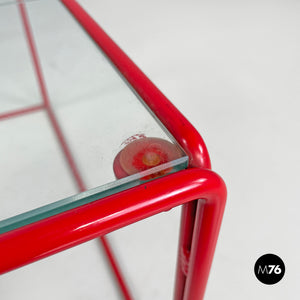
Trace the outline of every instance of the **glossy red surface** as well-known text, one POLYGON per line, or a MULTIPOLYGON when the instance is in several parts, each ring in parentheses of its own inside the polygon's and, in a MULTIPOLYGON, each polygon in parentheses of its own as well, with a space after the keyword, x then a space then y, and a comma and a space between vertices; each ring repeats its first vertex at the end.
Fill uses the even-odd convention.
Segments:
POLYGON ((169 175, 80 207, 52 217, 0 235, 0 255, 6 259, 0 261, 0 272, 3 273, 48 256, 150 216, 169 209, 180 204, 184 204, 182 213, 175 292, 175 299, 195 300, 203 298, 218 236, 226 200, 226 186, 220 177, 211 171, 199 168, 210 168, 210 160, 205 144, 197 131, 164 95, 151 82, 85 11, 73 0, 61 0, 118 69, 124 77, 134 88, 144 101, 177 140, 189 156, 190 160, 190 169, 169 175))
MULTIPOLYGON (((175 138, 189 156, 189 166, 196 167, 210 168, 211 166, 209 155, 203 139, 197 131, 179 111, 159 90, 103 30, 80 6, 75 0, 64 0, 62 1, 88 33, 117 68, 125 78, 134 88, 146 104, 155 114, 175 138)), ((175 292, 175 300, 182 299, 186 278, 181 267, 180 254, 183 251, 181 247, 186 247, 190 247, 194 225, 194 217, 197 204, 189 204, 182 207, 182 218, 180 232, 175 292)), ((188 251, 191 249, 187 248, 184 251, 188 251)), ((206 282, 208 278, 202 279, 206 282)))
POLYGON ((112 62, 130 84, 137 92, 148 106, 163 123, 177 141, 184 149, 190 158, 190 166, 198 166, 200 163, 202 167, 210 168, 210 161, 207 149, 201 136, 197 131, 180 112, 163 94, 146 76, 134 63, 103 30, 82 8, 75 0, 61 0, 96 43, 112 62))
MULTIPOLYGON (((170 209, 181 204, 200 198, 206 199, 208 206, 215 209, 219 212, 224 209, 226 190, 224 182, 218 175, 211 171, 202 169, 191 168, 152 181, 71 210, 3 234, 0 237, 0 253, 5 259, 0 262, 1 274, 8 271, 82 243, 153 215, 170 209)), ((207 225, 210 229, 207 234, 202 237, 206 238, 215 227, 208 223, 216 221, 209 216, 207 225)))

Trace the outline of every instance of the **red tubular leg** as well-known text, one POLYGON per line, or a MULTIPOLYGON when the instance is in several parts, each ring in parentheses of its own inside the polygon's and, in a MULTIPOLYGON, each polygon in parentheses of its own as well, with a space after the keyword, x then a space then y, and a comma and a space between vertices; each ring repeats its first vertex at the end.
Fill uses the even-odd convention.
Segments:
POLYGON ((189 260, 189 255, 190 251, 194 225, 195 215, 196 211, 197 201, 193 201, 184 205, 183 206, 181 212, 181 218, 178 248, 177 261, 175 282, 174 299, 179 300, 183 299, 183 296, 186 279, 187 271, 184 269, 188 268, 189 260))
MULTIPOLYGON (((78 168, 72 155, 54 112, 51 106, 40 62, 34 40, 29 20, 24 2, 20 1, 18 4, 27 40, 32 58, 34 67, 37 77, 38 82, 43 100, 44 106, 53 129, 60 145, 65 158, 75 181, 78 189, 81 192, 86 190, 85 185, 82 179, 78 168)), ((112 250, 106 237, 101 237, 100 240, 107 256, 118 283, 121 291, 123 295, 124 299, 128 300, 132 299, 130 293, 117 262, 112 250)))
POLYGON ((188 274, 185 287, 184 300, 188 300, 203 299, 208 278, 217 241, 223 215, 225 206, 225 199, 219 199, 215 198, 206 202, 202 205, 198 204, 194 229, 188 274))

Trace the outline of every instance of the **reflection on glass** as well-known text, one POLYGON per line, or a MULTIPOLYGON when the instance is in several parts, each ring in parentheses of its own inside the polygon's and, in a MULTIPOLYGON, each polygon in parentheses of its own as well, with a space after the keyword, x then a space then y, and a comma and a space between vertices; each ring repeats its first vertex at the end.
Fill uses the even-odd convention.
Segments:
POLYGON ((187 167, 188 158, 167 131, 152 115, 85 32, 60 2, 55 0, 28 1, 25 6, 30 27, 34 49, 27 46, 31 35, 24 28, 24 21, 18 4, 0 6, 0 59, 5 67, 0 69, 0 78, 5 84, 0 86, 0 214, 0 233, 25 225, 90 202, 156 178, 187 167), (33 64, 34 52, 39 64, 33 64), (42 92, 41 81, 46 91, 47 97, 42 92))

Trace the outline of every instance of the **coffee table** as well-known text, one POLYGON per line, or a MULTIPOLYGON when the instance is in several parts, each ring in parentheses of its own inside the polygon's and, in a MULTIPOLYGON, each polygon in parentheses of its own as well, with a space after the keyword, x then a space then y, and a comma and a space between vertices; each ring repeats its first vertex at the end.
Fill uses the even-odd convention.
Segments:
POLYGON ((211 170, 208 152, 200 135, 186 119, 74 0, 41 0, 37 1, 0 1, 1 68, 0 75, 0 132, 2 142, 0 148, 0 190, 2 197, 0 204, 0 255, 6 258, 0 261, 0 272, 4 273, 98 237, 103 245, 124 298, 133 299, 105 234, 179 205, 183 204, 182 211, 175 290, 175 299, 199 299, 203 297, 225 205, 226 189, 223 180, 211 170), (129 174, 120 177, 114 168, 119 154, 124 153, 121 166, 128 165, 128 157, 124 156, 128 147, 145 141, 150 138, 171 145, 177 154, 129 174))

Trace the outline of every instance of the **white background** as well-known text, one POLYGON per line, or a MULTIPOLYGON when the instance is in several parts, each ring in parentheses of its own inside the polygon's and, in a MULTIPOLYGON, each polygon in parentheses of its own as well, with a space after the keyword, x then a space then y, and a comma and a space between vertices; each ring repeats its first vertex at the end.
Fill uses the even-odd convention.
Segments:
POLYGON ((298 299, 300 292, 299 284, 300 274, 300 222, 299 218, 300 184, 300 107, 299 102, 300 58, 300 1, 123 1, 80 1, 97 20, 150 78, 185 115, 204 137, 211 156, 213 169, 222 175, 228 185, 228 201, 211 274, 206 294, 206 299, 298 299), (286 274, 283 280, 275 286, 264 286, 253 276, 253 265, 257 258, 264 253, 275 253, 283 259, 286 265, 286 274))
MULTIPOLYGON (((228 201, 206 293, 205 299, 298 299, 300 292, 299 282, 300 276, 300 221, 299 216, 300 202, 300 136, 299 99, 300 61, 299 57, 300 1, 191 1, 156 1, 113 1, 79 0, 87 10, 147 75, 193 124, 202 135, 210 152, 213 169, 223 177, 228 187, 228 201), (253 272, 254 263, 258 257, 266 253, 275 253, 282 258, 286 266, 286 273, 281 282, 273 286, 266 286, 257 281, 253 272)), ((89 243, 22 270, 10 273, 0 278, 0 299, 59 299, 58 294, 63 299, 117 299, 111 284, 106 276, 101 277, 97 263, 104 268, 105 264, 87 255, 82 259, 85 251, 97 246, 89 243), (66 269, 55 273, 64 262, 66 269), (70 252, 73 256, 72 260, 68 260, 70 252), (73 266, 74 258, 78 265, 73 266), (71 278, 70 282, 60 283, 71 278)), ((174 263, 179 214, 178 208, 167 217, 159 216, 149 221, 115 233, 112 237, 136 299, 171 299, 174 263)))

